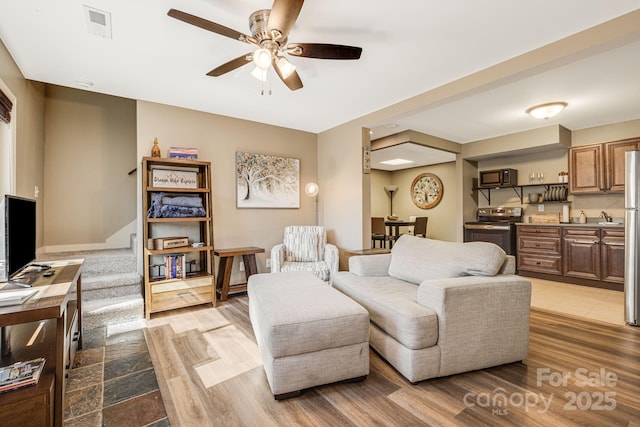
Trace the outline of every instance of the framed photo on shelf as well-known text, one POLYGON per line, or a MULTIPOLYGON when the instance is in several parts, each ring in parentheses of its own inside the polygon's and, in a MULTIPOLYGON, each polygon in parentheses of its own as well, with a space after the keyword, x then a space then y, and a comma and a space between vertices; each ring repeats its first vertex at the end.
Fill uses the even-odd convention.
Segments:
POLYGON ((266 154, 236 152, 236 190, 237 208, 300 208, 300 159, 290 158, 266 154))

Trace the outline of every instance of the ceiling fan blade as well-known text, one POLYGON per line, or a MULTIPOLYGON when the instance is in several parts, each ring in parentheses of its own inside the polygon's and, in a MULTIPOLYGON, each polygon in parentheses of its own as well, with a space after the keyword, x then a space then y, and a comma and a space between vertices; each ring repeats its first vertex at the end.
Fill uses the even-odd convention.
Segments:
POLYGON ((289 76, 285 78, 276 58, 274 58, 273 67, 276 73, 289 89, 293 91, 297 90, 303 87, 303 84, 297 72, 294 69, 289 76))
POLYGON ((249 36, 224 26, 191 14, 174 9, 170 9, 167 14, 169 16, 187 23, 201 28, 236 40, 253 44, 252 41, 253 39, 249 36))
POLYGON ((269 15, 268 26, 269 34, 274 30, 279 31, 282 35, 282 39, 286 38, 297 19, 301 10, 304 0, 274 0, 273 6, 269 15))
POLYGON ((351 60, 359 59, 363 48, 350 46, 329 44, 311 43, 293 43, 287 45, 286 52, 291 55, 303 57, 326 59, 351 60))
POLYGON ((208 76, 217 77, 234 70, 242 66, 251 62, 251 54, 250 53, 241 56, 219 66, 208 73, 207 74, 208 76))

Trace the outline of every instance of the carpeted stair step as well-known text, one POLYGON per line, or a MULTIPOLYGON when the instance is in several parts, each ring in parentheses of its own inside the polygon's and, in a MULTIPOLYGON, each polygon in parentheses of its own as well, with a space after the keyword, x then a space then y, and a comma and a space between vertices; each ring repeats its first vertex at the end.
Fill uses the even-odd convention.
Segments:
POLYGON ((116 297, 132 295, 142 296, 142 277, 135 272, 119 274, 115 274, 95 276, 90 276, 86 277, 83 271, 82 282, 82 289, 83 301, 88 301, 116 297))
POLYGON ((90 330, 98 327, 114 325, 134 321, 144 320, 144 302, 141 295, 127 295, 125 296, 85 301, 83 300, 83 330, 90 330))
POLYGON ((39 263, 51 260, 83 259, 82 274, 83 329, 89 329, 137 320, 144 320, 144 308, 142 284, 142 278, 137 272, 136 257, 131 248, 83 251, 74 251, 42 254, 38 258, 39 263))
POLYGON ((133 272, 137 271, 136 258, 134 252, 127 247, 122 249, 115 249, 88 251, 83 251, 63 252, 43 254, 38 257, 38 261, 76 259, 84 259, 82 271, 83 278, 115 274, 133 272))

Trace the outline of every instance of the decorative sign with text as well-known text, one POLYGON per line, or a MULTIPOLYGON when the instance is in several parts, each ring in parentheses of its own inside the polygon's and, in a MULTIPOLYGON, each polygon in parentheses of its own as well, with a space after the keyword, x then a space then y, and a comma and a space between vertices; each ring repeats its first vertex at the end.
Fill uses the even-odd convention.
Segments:
POLYGON ((197 188, 197 172, 178 170, 156 169, 152 169, 152 187, 169 188, 197 188))

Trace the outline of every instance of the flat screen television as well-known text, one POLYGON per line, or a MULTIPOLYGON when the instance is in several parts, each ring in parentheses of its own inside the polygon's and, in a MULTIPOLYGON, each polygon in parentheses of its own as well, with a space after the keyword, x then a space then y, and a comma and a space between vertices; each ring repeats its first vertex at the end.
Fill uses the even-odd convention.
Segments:
POLYGON ((0 212, 2 228, 0 230, 0 281, 6 281, 26 265, 34 260, 36 256, 36 201, 29 199, 5 194, 4 199, 0 200, 0 212))

